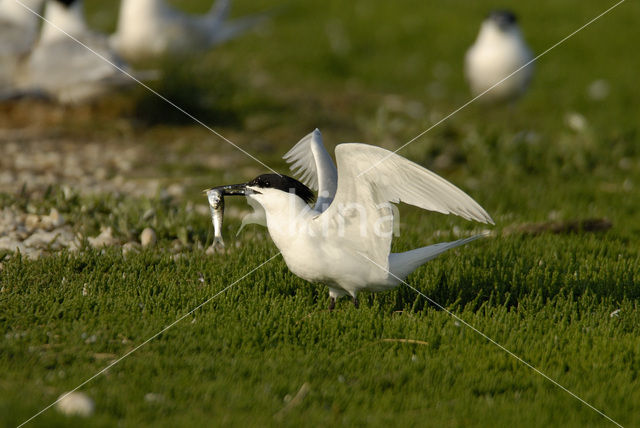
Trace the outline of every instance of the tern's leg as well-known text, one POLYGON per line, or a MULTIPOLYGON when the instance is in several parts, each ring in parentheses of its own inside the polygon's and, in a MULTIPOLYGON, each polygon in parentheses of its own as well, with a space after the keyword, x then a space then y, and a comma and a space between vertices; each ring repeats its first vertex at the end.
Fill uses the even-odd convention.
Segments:
POLYGON ((329 310, 332 311, 335 307, 336 301, 345 293, 340 290, 333 288, 329 287, 329 293, 330 299, 329 310))
POLYGON ((357 297, 353 297, 352 300, 355 307, 357 310, 359 307, 359 299, 358 301, 357 297))

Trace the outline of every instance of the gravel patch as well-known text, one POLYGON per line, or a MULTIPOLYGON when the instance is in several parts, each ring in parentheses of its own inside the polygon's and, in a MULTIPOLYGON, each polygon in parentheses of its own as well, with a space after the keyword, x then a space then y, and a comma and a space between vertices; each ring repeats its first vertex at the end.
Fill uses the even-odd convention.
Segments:
POLYGON ((15 252, 18 251, 30 258, 36 258, 44 253, 59 250, 66 248, 73 251, 79 248, 79 241, 71 226, 67 224, 63 216, 54 208, 46 215, 40 215, 22 212, 13 207, 4 207, 0 213, 0 250, 15 252))
MULTIPOLYGON (((144 161, 144 152, 141 146, 93 142, 80 143, 55 139, 21 139, 19 134, 0 135, 3 154, 0 158, 0 192, 13 194, 20 191, 25 187, 30 192, 42 192, 52 185, 68 186, 82 194, 92 194, 110 192, 117 192, 138 196, 156 194, 160 186, 159 179, 135 180, 126 177, 132 175, 135 165, 144 161)), ((174 189, 174 193, 180 193, 174 189)))

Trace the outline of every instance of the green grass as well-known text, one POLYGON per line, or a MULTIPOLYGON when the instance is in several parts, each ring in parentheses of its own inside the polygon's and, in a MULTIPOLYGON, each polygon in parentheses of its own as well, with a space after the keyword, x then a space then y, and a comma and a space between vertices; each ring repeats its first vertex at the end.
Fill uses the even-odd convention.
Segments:
MULTIPOLYGON (((311 391, 303 404, 286 415, 285 423, 292 426, 311 420, 317 423, 371 424, 418 424, 426 418, 434 425, 493 425, 499 423, 594 425, 605 424, 599 416, 446 314, 430 307, 406 288, 390 293, 366 296, 359 311, 345 301, 334 314, 326 311, 325 291, 294 278, 279 258, 236 285, 84 388, 99 403, 95 425, 123 422, 127 425, 188 425, 212 420, 223 425, 269 425, 283 404, 283 398, 308 381, 311 391), (426 345, 381 342, 381 338, 407 338, 425 341, 426 345), (150 392, 163 395, 163 403, 145 403, 144 395, 150 392)), ((2 280, 13 304, 3 301, 3 318, 10 328, 5 332, 1 364, 7 374, 2 383, 6 426, 14 425, 106 365, 109 360, 95 358, 101 354, 121 355, 211 296, 274 252, 270 245, 254 244, 233 252, 223 264, 197 250, 177 263, 161 252, 147 252, 124 259, 119 253, 90 251, 78 257, 62 255, 28 263, 17 258, 6 264, 2 280), (85 283, 89 294, 81 295, 85 283)), ((630 275, 628 261, 596 262, 588 273, 572 254, 542 265, 521 260, 521 238, 502 243, 489 241, 464 250, 466 263, 456 263, 452 255, 423 269, 411 282, 465 320, 628 427, 638 423, 634 406, 638 399, 637 378, 640 360, 637 295, 631 290, 634 278, 616 278, 621 272, 630 275), (621 308, 619 318, 608 315, 621 308)), ((38 425, 68 424, 52 410, 34 422, 38 425)), ((545 239, 548 249, 563 245, 562 239, 545 239)))
MULTIPOLYGON (((640 91, 635 79, 640 59, 635 53, 637 3, 627 2, 540 60, 531 90, 514 109, 471 105, 399 153, 432 169, 466 190, 496 219, 495 236, 452 251, 425 265, 408 278, 410 284, 624 426, 640 426, 640 256, 637 188, 640 184, 638 124, 640 91), (608 218, 614 226, 607 232, 529 235, 510 232, 518 225, 554 219, 608 218), (612 90, 604 101, 589 100, 585 89, 596 79, 607 79, 612 90), (568 128, 565 117, 571 112, 583 114, 589 126, 581 132, 568 128)), ((329 314, 326 287, 309 284, 291 274, 279 256, 83 387, 96 403, 96 414, 89 419, 67 418, 52 408, 31 422, 30 426, 290 426, 313 425, 376 426, 613 426, 609 421, 405 286, 382 294, 362 294, 360 310, 344 300, 329 314), (300 404, 275 417, 306 382, 310 390, 300 404), (382 339, 411 339, 425 343, 387 342, 382 339), (159 394, 161 399, 148 403, 147 393, 159 394)), ((155 227, 159 245, 124 257, 118 249, 58 253, 35 261, 0 253, 0 424, 17 425, 262 263, 278 251, 264 230, 254 225, 237 237, 238 219, 225 218, 226 254, 207 255, 203 250, 212 240, 210 219, 194 210, 191 203, 205 203, 200 191, 210 185, 246 181, 264 168, 139 89, 98 106, 89 115, 66 115, 51 127, 73 141, 133 141, 149 152, 127 179, 161 178, 163 183, 188 182, 185 200, 117 195, 66 195, 55 186, 43 196, 0 194, 0 205, 46 212, 55 205, 81 235, 93 236, 106 224, 124 241, 136 238, 145 226, 155 227), (214 171, 202 156, 215 153, 229 158, 226 168, 214 171)), ((231 140, 276 169, 286 171, 281 155, 312 128, 320 127, 330 150, 338 142, 356 140, 395 149, 470 99, 461 74, 462 53, 474 38, 481 17, 494 5, 487 2, 295 2, 282 6, 266 1, 236 1, 234 15, 275 8, 272 25, 223 46, 185 66, 165 65, 176 72, 155 85, 231 140)), ((547 0, 515 5, 529 44, 539 53, 605 9, 607 4, 573 1, 560 3, 547 0)), ((462 220, 401 206, 401 235, 393 244, 398 251, 454 238, 454 228, 469 232, 478 226, 462 220)), ((102 29, 111 28, 115 9, 99 11, 102 2, 86 1, 90 22, 102 29)), ((203 11, 205 1, 183 2, 186 9, 203 11)), ((245 202, 229 200, 229 207, 245 207, 245 202)))

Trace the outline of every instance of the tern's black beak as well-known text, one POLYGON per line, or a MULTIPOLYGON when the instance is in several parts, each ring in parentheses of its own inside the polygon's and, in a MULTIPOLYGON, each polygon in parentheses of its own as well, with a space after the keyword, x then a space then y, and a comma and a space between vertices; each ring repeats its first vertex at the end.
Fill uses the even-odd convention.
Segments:
POLYGON ((259 193, 247 188, 247 183, 241 184, 227 185, 215 187, 207 190, 217 190, 221 192, 223 196, 240 195, 244 196, 249 195, 255 193, 259 193))

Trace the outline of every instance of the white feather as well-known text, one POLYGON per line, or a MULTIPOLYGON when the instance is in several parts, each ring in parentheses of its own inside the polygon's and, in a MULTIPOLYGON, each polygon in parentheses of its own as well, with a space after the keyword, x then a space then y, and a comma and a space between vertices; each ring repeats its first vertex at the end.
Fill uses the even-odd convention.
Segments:
POLYGON ((402 202, 428 210, 448 214, 454 214, 470 220, 493 224, 491 217, 479 204, 457 187, 427 169, 385 149, 360 143, 339 144, 335 150, 338 168, 338 185, 333 204, 315 220, 329 224, 329 235, 343 235, 341 245, 361 253, 380 266, 387 267, 392 238, 391 227, 393 222, 390 208, 385 208, 385 204, 402 202), (357 215, 366 215, 366 222, 351 220, 345 210, 349 205, 358 207, 360 211, 357 215), (389 233, 379 233, 382 226, 389 233), (363 224, 370 229, 362 233, 363 224))
POLYGON ((319 212, 323 212, 332 202, 336 192, 338 180, 338 173, 335 165, 331 157, 324 147, 320 130, 316 129, 314 131, 303 138, 290 150, 282 157, 290 164, 290 168, 295 177, 312 189, 318 191, 318 197, 314 209, 319 212))

